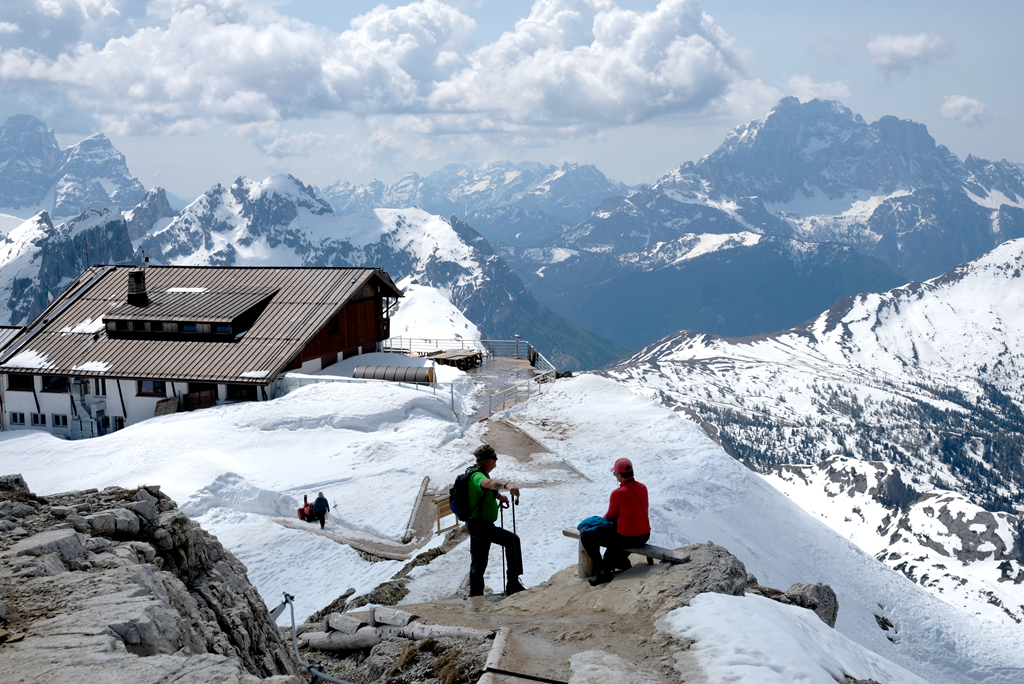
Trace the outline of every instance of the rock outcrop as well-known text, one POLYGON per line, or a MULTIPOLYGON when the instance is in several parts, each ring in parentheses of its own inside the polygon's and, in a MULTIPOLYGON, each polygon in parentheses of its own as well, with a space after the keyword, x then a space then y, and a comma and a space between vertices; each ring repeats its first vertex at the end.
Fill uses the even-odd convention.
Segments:
POLYGON ((54 495, 44 499, 22 490, 0 490, 0 603, 6 611, 0 618, 11 635, 0 648, 0 681, 246 682, 271 681, 280 684, 298 682, 296 662, 255 588, 249 583, 244 565, 187 516, 156 486, 127 490, 115 487, 54 495))

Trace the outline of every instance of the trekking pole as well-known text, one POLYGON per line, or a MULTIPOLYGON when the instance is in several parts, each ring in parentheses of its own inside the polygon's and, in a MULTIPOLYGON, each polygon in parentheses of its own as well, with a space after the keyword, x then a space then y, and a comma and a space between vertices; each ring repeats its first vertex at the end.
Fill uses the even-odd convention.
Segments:
MULTIPOLYGON (((505 553, 505 548, 502 544, 502 584, 503 590, 506 585, 505 562, 506 564, 505 553)), ((504 506, 499 502, 499 510, 501 523, 501 527, 504 531, 503 514, 504 506)))

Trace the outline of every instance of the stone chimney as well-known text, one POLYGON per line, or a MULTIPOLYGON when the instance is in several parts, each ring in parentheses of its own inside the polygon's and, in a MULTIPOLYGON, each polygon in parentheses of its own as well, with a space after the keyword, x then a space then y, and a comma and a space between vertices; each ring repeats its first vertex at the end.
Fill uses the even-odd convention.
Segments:
POLYGON ((145 281, 145 270, 134 270, 128 272, 128 288, 127 303, 136 306, 146 306, 148 303, 148 298, 145 281))

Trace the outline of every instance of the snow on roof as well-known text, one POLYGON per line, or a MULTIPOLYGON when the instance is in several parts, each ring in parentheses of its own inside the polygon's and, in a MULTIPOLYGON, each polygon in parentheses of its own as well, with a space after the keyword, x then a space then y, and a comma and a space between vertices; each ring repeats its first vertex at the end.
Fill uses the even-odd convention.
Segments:
POLYGON ((72 371, 104 373, 109 369, 109 364, 104 362, 96 361, 92 361, 73 368, 72 371))
POLYGON ((19 368, 44 370, 55 368, 55 364, 51 363, 45 354, 41 354, 35 350, 27 350, 18 354, 6 362, 7 366, 19 368))
POLYGON ((92 334, 104 330, 105 324, 101 315, 95 319, 87 318, 81 322, 73 326, 67 325, 58 332, 77 334, 81 333, 88 334, 92 334))

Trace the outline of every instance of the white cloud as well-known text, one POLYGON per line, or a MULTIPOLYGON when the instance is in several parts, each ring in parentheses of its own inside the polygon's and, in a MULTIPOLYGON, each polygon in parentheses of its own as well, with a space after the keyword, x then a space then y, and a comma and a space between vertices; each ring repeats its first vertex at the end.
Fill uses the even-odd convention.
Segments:
POLYGON ((18 24, 10 22, 0 22, 0 33, 21 33, 22 31, 21 27, 18 24))
POLYGON ((878 35, 867 44, 868 51, 876 67, 888 78, 897 73, 908 74, 917 69, 923 69, 952 54, 952 46, 948 41, 931 32, 924 32, 913 36, 884 34, 878 35))
POLYGON ((328 136, 314 132, 289 132, 277 121, 245 123, 231 128, 227 132, 240 137, 249 138, 260 151, 269 156, 279 158, 306 155, 315 149, 321 149, 330 142, 328 136))
POLYGON ((797 75, 789 79, 787 86, 794 95, 804 103, 816 98, 823 99, 842 99, 851 97, 851 91, 847 84, 841 81, 818 83, 806 75, 797 75))
POLYGON ((962 95, 947 96, 939 111, 942 115, 970 126, 981 127, 990 118, 986 106, 978 100, 962 95))
POLYGON ((733 41, 702 12, 696 0, 663 0, 653 11, 643 14, 619 8, 612 0, 537 0, 529 16, 517 22, 515 29, 469 56, 470 65, 436 88, 430 99, 431 109, 449 112, 488 112, 510 122, 531 124, 572 121, 601 122, 618 124, 638 122, 665 112, 700 110, 725 93, 731 83, 741 77, 741 59, 733 41))
MULTIPOLYGON (((419 125, 439 132, 464 131, 522 133, 525 127, 596 127, 637 122, 665 113, 718 110, 743 97, 743 60, 733 41, 701 11, 697 0, 664 0, 646 14, 619 8, 613 0, 536 0, 529 15, 492 44, 473 49, 475 22, 450 3, 423 0, 391 9, 383 4, 352 21, 349 30, 339 33, 277 14, 269 4, 242 0, 155 0, 146 6, 145 22, 139 20, 141 0, 47 0, 51 10, 78 17, 67 35, 87 33, 93 23, 123 16, 123 35, 97 43, 63 41, 58 53, 43 53, 28 43, 0 47, 0 85, 17 83, 60 88, 111 132, 190 132, 222 123, 236 126, 319 116, 334 111, 362 115, 406 115, 420 119, 419 125)), ((289 155, 293 144, 274 145, 278 137, 254 136, 263 145, 289 155)), ((457 4, 468 8, 480 3, 471 1, 457 4)))

